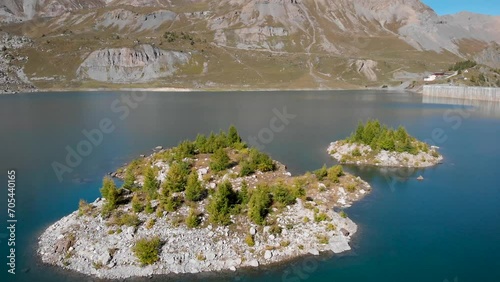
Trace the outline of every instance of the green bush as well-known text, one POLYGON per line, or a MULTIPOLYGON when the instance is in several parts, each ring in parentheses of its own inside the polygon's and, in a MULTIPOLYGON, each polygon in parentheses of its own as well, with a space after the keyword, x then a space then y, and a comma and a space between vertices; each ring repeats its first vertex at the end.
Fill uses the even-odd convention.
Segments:
POLYGON ((455 64, 448 69, 451 71, 462 71, 476 66, 478 64, 474 61, 470 60, 465 60, 467 61, 463 61, 455 63, 455 64))
POLYGON ((254 170, 258 170, 262 172, 273 171, 275 170, 275 166, 272 160, 268 155, 258 151, 257 149, 253 148, 251 148, 249 152, 250 165, 251 165, 254 170))
POLYGON ((315 213, 314 217, 314 221, 320 223, 318 222, 327 221, 332 220, 324 213, 315 213))
POLYGON ((253 174, 255 172, 253 167, 249 162, 245 161, 244 161, 242 163, 241 161, 241 166, 239 175, 240 177, 244 177, 253 174))
POLYGON ((314 173, 318 179, 320 181, 321 181, 326 177, 328 173, 327 172, 327 168, 325 163, 322 168, 315 171, 314 172, 314 173))
POLYGON ((147 202, 145 207, 144 210, 147 214, 151 214, 154 213, 154 208, 152 207, 150 199, 147 199, 147 202))
POLYGON ((112 178, 107 176, 103 178, 103 183, 101 189, 100 188, 101 196, 104 198, 109 202, 115 200, 118 195, 117 189, 115 184, 112 178))
POLYGON ((335 224, 329 223, 327 226, 326 230, 329 231, 334 231, 336 230, 336 226, 334 225, 335 224))
POLYGON ((196 150, 200 153, 208 153, 207 143, 207 139, 205 135, 201 134, 198 134, 195 140, 194 144, 195 146, 195 150, 196 150))
POLYGON ((207 139, 205 146, 205 153, 213 153, 218 149, 219 149, 217 142, 218 139, 216 135, 212 132, 207 139))
POLYGON ((156 222, 157 221, 153 218, 149 219, 146 223, 146 226, 144 226, 148 229, 152 229, 154 226, 156 222))
POLYGON ((178 36, 175 31, 172 32, 168 31, 166 32, 165 33, 163 37, 167 40, 167 42, 171 43, 175 41, 178 37, 178 36))
POLYGON ((129 166, 127 169, 124 181, 123 186, 122 186, 124 189, 133 190, 136 188, 135 182, 136 178, 134 173, 131 167, 129 166))
POLYGON ((254 238, 251 234, 247 234, 246 238, 245 236, 245 241, 248 246, 251 247, 255 246, 255 243, 254 238))
POLYGON ((236 128, 232 125, 231 125, 228 132, 228 138, 229 142, 231 145, 239 143, 241 143, 242 140, 236 128))
POLYGON ((182 205, 183 201, 181 197, 179 196, 175 196, 169 195, 171 196, 164 197, 163 200, 164 205, 164 209, 169 212, 173 212, 179 209, 182 205))
POLYGON ((347 214, 345 211, 342 211, 339 213, 342 218, 347 218, 348 215, 347 214))
POLYGON ((196 147, 194 143, 186 140, 182 142, 174 149, 174 151, 175 159, 178 161, 182 161, 184 158, 188 158, 194 156, 196 147))
POLYGON ((219 149, 222 149, 230 147, 236 149, 241 149, 246 148, 246 144, 242 142, 242 140, 234 126, 230 126, 227 136, 224 131, 221 131, 217 134, 211 133, 208 138, 204 135, 200 134, 196 137, 194 144, 194 148, 200 153, 206 154, 209 153, 213 153, 219 149))
POLYGON ((143 191, 147 193, 147 194, 150 198, 155 199, 157 198, 157 191, 159 187, 159 183, 156 178, 156 174, 153 168, 149 165, 147 165, 145 169, 144 175, 145 179, 144 180, 143 191))
POLYGON ((93 206, 87 203, 85 200, 81 199, 79 202, 79 216, 80 216, 87 215, 85 216, 91 215, 93 210, 93 206))
MULTIPOLYGON (((396 130, 380 124, 379 120, 369 120, 365 124, 359 123, 356 130, 347 140, 348 142, 369 145, 374 150, 382 149, 382 150, 402 152, 407 152, 414 154, 418 153, 418 147, 422 146, 423 142, 419 142, 408 134, 405 128, 401 126, 396 130)), ((361 156, 361 152, 357 153, 356 149, 352 154, 354 156, 361 156)))
POLYGON ((357 148, 355 148, 352 153, 352 156, 355 157, 360 157, 362 155, 359 149, 357 148))
POLYGON ((222 171, 230 167, 230 160, 228 155, 227 154, 224 150, 225 149, 219 148, 221 149, 217 149, 211 157, 210 159, 210 163, 209 165, 210 169, 216 172, 222 171))
POLYGON ((357 187, 356 184, 352 183, 351 183, 346 186, 346 190, 350 193, 354 193, 355 192, 357 187))
POLYGON ((270 225, 269 233, 273 235, 280 235, 282 232, 282 228, 279 226, 275 224, 271 226, 270 225))
POLYGON ((207 193, 206 189, 202 186, 202 184, 198 179, 198 175, 196 171, 192 171, 188 178, 187 183, 185 194, 186 199, 190 201, 200 201, 204 199, 207 193))
POLYGON ((343 176, 344 174, 342 166, 338 165, 331 167, 328 170, 328 179, 333 182, 338 183, 339 181, 339 177, 343 176))
POLYGON ((280 246, 283 247, 288 247, 290 245, 290 241, 288 240, 284 240, 280 242, 280 246))
POLYGON ((151 239, 147 239, 145 238, 137 240, 133 248, 133 251, 139 261, 143 266, 152 264, 159 260, 159 256, 161 245, 161 240, 157 236, 151 239))
POLYGON ((261 225, 265 223, 265 219, 268 213, 269 213, 269 209, 272 203, 271 195, 269 191, 268 187, 262 186, 258 186, 252 194, 249 200, 248 207, 248 215, 252 221, 257 224, 261 225))
POLYGON ((138 194, 134 194, 134 195, 132 199, 132 208, 134 212, 138 213, 143 211, 144 210, 144 206, 138 194))
POLYGON ((246 181, 243 181, 241 188, 241 189, 238 194, 239 201, 241 204, 242 205, 247 205, 250 198, 250 194, 248 189, 248 185, 246 181))
POLYGON ((295 203, 296 201, 296 197, 293 192, 291 188, 283 184, 278 184, 272 187, 273 196, 273 200, 285 206, 291 205, 295 203))
POLYGON ((292 192, 296 198, 301 198, 305 196, 306 196, 306 192, 305 188, 307 185, 307 180, 304 178, 296 178, 292 186, 292 192))
POLYGON ((186 218, 186 223, 187 227, 191 228, 195 228, 199 226, 201 222, 201 220, 199 217, 198 213, 196 213, 192 208, 186 218))
POLYGON ((162 186, 164 197, 172 192, 180 192, 185 190, 186 188, 188 176, 190 172, 190 165, 185 162, 181 161, 179 162, 175 162, 171 164, 168 172, 162 186))
POLYGON ((106 203, 102 206, 102 215, 106 217, 107 216, 117 207, 118 203, 118 201, 119 193, 113 180, 109 177, 105 177, 103 180, 103 185, 101 189, 100 190, 102 197, 106 199, 106 203))
POLYGON ((230 213, 235 207, 238 203, 238 197, 237 193, 233 190, 230 182, 226 181, 218 185, 215 193, 212 196, 207 207, 207 210, 209 214, 210 221, 220 224, 226 225, 230 223, 230 213))
POLYGON ((329 239, 328 236, 320 234, 317 234, 316 237, 317 237, 318 243, 323 244, 327 244, 329 243, 329 239))
POLYGON ((141 222, 136 214, 132 214, 119 212, 112 217, 109 223, 112 225, 122 226, 124 225, 128 226, 137 227, 141 224, 141 222))

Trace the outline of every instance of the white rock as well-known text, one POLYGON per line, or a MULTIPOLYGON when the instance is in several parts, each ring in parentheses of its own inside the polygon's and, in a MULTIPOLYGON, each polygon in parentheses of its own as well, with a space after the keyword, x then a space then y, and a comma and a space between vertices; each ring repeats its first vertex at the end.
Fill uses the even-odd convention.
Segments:
POLYGON ((107 250, 99 257, 99 261, 104 265, 108 264, 109 260, 110 262, 111 257, 108 252, 107 250))
POLYGON ((207 260, 214 260, 216 256, 215 253, 211 252, 210 252, 205 255, 205 256, 207 260))
POLYGON ((242 260, 241 258, 240 258, 236 258, 234 261, 235 265, 239 266, 240 264, 241 266, 242 260))
POLYGON ((268 260, 272 258, 272 252, 270 250, 266 250, 264 255, 264 259, 268 260))
POLYGON ((256 229, 253 227, 250 228, 250 233, 251 235, 255 235, 256 233, 256 229))
POLYGON ((235 266, 231 266, 229 269, 232 271, 236 271, 236 267, 235 266))
POLYGON ((253 267, 257 267, 259 266, 259 262, 255 259, 251 260, 248 262, 249 265, 253 267))
POLYGON ((309 253, 316 256, 319 255, 319 251, 316 249, 311 249, 310 248, 309 253))

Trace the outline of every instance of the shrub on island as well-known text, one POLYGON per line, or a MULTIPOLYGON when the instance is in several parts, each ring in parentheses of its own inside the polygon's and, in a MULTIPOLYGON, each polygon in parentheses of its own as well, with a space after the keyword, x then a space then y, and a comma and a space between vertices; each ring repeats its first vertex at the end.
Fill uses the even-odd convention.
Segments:
POLYGON ((208 204, 207 209, 209 216, 211 222, 220 224, 227 225, 231 223, 230 218, 230 214, 235 207, 239 204, 239 201, 237 192, 233 190, 231 183, 226 181, 220 184, 219 184, 216 191, 212 196, 208 204))
POLYGON ((215 172, 219 172, 229 168, 230 164, 230 159, 229 157, 223 148, 218 148, 212 155, 210 159, 210 161, 209 168, 215 172))
POLYGON ((261 225, 265 224, 265 219, 268 213, 269 213, 269 209, 272 203, 272 198, 268 186, 259 186, 253 191, 249 200, 248 207, 248 215, 251 220, 255 223, 261 225))
POLYGON ((116 187, 115 183, 112 178, 106 176, 103 180, 103 185, 101 189, 100 190, 102 197, 106 199, 105 203, 102 207, 102 215, 105 217, 109 216, 112 211, 118 206, 118 201, 119 193, 116 187))
POLYGON ((159 255, 161 246, 161 242, 160 237, 156 236, 148 240, 145 238, 137 240, 133 248, 134 253, 142 265, 149 265, 154 263, 159 260, 159 255))
POLYGON ((191 168, 187 162, 181 161, 174 161, 170 166, 169 170, 165 179, 162 185, 163 193, 174 192, 181 192, 185 190, 190 172, 191 168))
MULTIPOLYGON (((370 146, 372 150, 379 150, 394 151, 399 153, 406 152, 415 155, 421 150, 428 151, 428 145, 409 135, 404 127, 400 126, 397 130, 393 129, 381 124, 378 120, 369 120, 364 124, 360 122, 356 130, 346 141, 370 146)), ((360 156, 362 152, 358 151, 353 152, 353 156, 360 156)))
POLYGON ((147 165, 145 169, 144 176, 144 184, 142 188, 142 189, 147 195, 153 199, 156 199, 158 194, 157 195, 157 191, 159 187, 159 183, 156 178, 155 172, 151 165, 147 165))
MULTIPOLYGON (((203 206, 210 222, 217 224, 226 225, 231 224, 231 215, 244 215, 251 221, 260 225, 266 224, 266 219, 273 207, 279 210, 289 205, 295 204, 298 198, 304 198, 306 194, 306 188, 310 184, 307 176, 295 178, 292 185, 280 179, 266 184, 258 184, 256 188, 249 189, 248 184, 243 179, 239 191, 234 190, 230 181, 226 180, 218 183, 215 189, 206 189, 199 177, 196 165, 200 162, 199 154, 211 154, 202 158, 209 157, 209 168, 215 172, 224 172, 233 164, 239 167, 239 177, 250 175, 256 171, 267 172, 276 170, 276 164, 268 155, 259 151, 255 148, 246 148, 236 129, 232 126, 227 134, 221 131, 217 134, 211 133, 208 138, 202 134, 198 135, 195 141, 183 141, 176 147, 155 153, 151 157, 133 161, 124 171, 124 187, 133 191, 131 196, 126 197, 135 213, 145 212, 149 214, 157 213, 159 217, 163 216, 163 211, 174 212, 179 210, 186 200, 191 210, 185 219, 173 221, 177 225, 183 222, 190 227, 196 227, 201 221, 200 215, 195 212, 197 203, 208 197, 207 201, 203 206), (160 183, 157 179, 158 167, 152 165, 158 162, 168 163, 169 168, 164 180, 160 183), (135 186, 137 174, 145 180, 142 187, 135 186), (157 199, 160 191, 159 205, 153 208, 153 200, 157 199)), ((327 180, 332 183, 338 183, 340 177, 344 174, 341 166, 328 167, 324 166, 319 170, 314 172, 319 180, 327 180)), ((114 213, 109 224, 138 226, 140 222, 135 214, 114 213)), ((114 183, 109 177, 103 181, 103 197, 107 196, 110 200, 112 206, 116 206, 118 194, 114 183)), ((106 213, 111 214, 111 210, 106 213)))
POLYGON ((202 184, 198 179, 198 174, 194 171, 192 171, 188 178, 186 186, 185 195, 186 199, 190 201, 200 201, 204 199, 206 197, 207 193, 206 189, 202 186, 202 184))

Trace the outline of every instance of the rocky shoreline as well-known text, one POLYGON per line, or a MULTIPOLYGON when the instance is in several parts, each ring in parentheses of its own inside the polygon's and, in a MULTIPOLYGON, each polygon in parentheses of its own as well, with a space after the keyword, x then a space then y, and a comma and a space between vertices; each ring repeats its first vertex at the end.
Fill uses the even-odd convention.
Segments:
MULTIPOLYGON (((125 228, 121 233, 109 235, 103 218, 82 220, 76 211, 52 225, 40 236, 38 252, 44 262, 100 278, 119 279, 137 276, 147 276, 161 274, 195 273, 212 271, 233 270, 244 267, 256 267, 284 261, 310 254, 315 255, 328 251, 339 253, 350 250, 349 242, 352 236, 357 230, 356 224, 332 211, 326 214, 331 218, 331 223, 342 230, 328 231, 320 224, 297 223, 308 217, 313 222, 313 211, 304 208, 303 203, 299 202, 286 211, 282 220, 284 227, 281 235, 273 235, 268 228, 256 226, 248 227, 248 232, 255 236, 255 248, 246 247, 245 241, 228 227, 214 226, 210 225, 202 229, 190 229, 183 226, 175 227, 162 216, 151 230, 142 225, 136 230, 132 227, 125 228), (147 238, 158 234, 162 238, 168 238, 162 249, 160 261, 152 265, 141 267, 131 250, 136 238, 147 238), (330 238, 327 244, 317 243, 316 233, 321 233, 330 238), (295 222, 292 230, 286 229, 286 222, 295 222), (74 243, 67 234, 72 232, 77 234, 74 243)), ((97 199, 92 205, 98 209, 104 200, 97 199)), ((141 220, 148 221, 147 215, 140 215, 141 220)))
MULTIPOLYGON (((258 171, 248 176, 238 176, 239 164, 220 174, 214 174, 206 164, 208 156, 200 154, 190 160, 194 163, 193 170, 208 190, 217 188, 223 182, 229 182, 236 191, 241 191, 244 182, 251 190, 263 183, 271 183, 276 180, 281 184, 300 179, 306 187, 307 195, 286 206, 272 206, 265 225, 256 224, 240 213, 230 215, 231 225, 213 224, 206 215, 211 196, 200 202, 196 208, 201 214, 199 227, 190 228, 184 220, 193 209, 193 204, 184 205, 175 211, 158 210, 161 200, 150 201, 151 208, 157 212, 133 212, 133 202, 120 205, 114 212, 120 214, 135 214, 139 221, 133 226, 114 223, 100 213, 108 200, 100 198, 86 205, 83 213, 81 208, 48 227, 39 238, 38 252, 43 262, 100 278, 121 279, 137 276, 210 272, 227 270, 232 271, 245 267, 255 267, 283 262, 306 255, 318 255, 323 252, 341 253, 350 250, 349 241, 357 230, 356 224, 348 218, 344 211, 336 212, 333 208, 341 209, 349 206, 369 193, 371 189, 370 185, 358 177, 342 172, 331 182, 326 176, 320 179, 314 174, 308 173, 303 176, 292 177, 283 164, 273 160, 276 170, 265 172, 258 171), (134 254, 133 248, 138 240, 158 236, 162 243, 157 261, 149 265, 142 265, 134 254)), ((172 164, 159 160, 159 156, 167 151, 162 149, 149 156, 142 156, 140 160, 157 168, 156 179, 164 181, 172 164)), ((120 169, 114 175, 120 178, 125 177, 125 169, 120 169)), ((144 184, 144 178, 140 175, 135 182, 139 185, 144 184)), ((133 196, 127 191, 125 198, 133 196)), ((229 152, 232 159, 235 152, 229 152)))
POLYGON ((413 154, 406 152, 399 152, 382 150, 374 151, 370 146, 362 144, 346 142, 345 140, 331 142, 327 150, 328 154, 339 162, 343 164, 366 165, 386 167, 402 167, 423 168, 433 166, 442 163, 444 157, 437 152, 438 147, 431 146, 427 152, 420 150, 417 154, 413 154))

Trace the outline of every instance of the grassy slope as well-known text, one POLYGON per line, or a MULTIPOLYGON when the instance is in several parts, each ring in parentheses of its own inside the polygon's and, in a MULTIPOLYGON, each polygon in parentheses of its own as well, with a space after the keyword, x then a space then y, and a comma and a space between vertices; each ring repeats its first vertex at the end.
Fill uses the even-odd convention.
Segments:
MULTIPOLYGON (((125 86, 90 81, 82 82, 76 80, 76 71, 79 65, 91 51, 104 48, 121 47, 134 47, 136 39, 143 43, 154 44, 162 49, 190 51, 194 53, 193 60, 187 65, 181 68, 174 77, 149 83, 134 85, 126 85, 126 87, 172 87, 230 89, 261 88, 316 88, 320 87, 339 88, 352 88, 379 87, 384 84, 396 86, 402 82, 393 78, 393 72, 400 71, 419 73, 426 71, 447 69, 449 65, 460 59, 451 53, 420 52, 394 36, 386 34, 372 37, 361 37, 354 39, 332 31, 325 31, 325 36, 341 48, 343 55, 325 51, 317 44, 312 46, 309 54, 304 51, 302 47, 287 47, 286 52, 272 52, 221 47, 212 44, 214 32, 206 30, 206 20, 189 20, 182 13, 177 21, 166 23, 154 31, 137 32, 125 29, 120 31, 116 28, 94 30, 94 19, 110 9, 106 8, 100 10, 82 22, 68 28, 63 26, 54 29, 56 19, 35 22, 27 28, 22 26, 8 26, 3 29, 13 33, 25 33, 34 39, 36 47, 20 50, 19 54, 30 58, 24 69, 28 77, 53 77, 54 80, 38 80, 33 83, 41 89, 82 88, 107 87, 112 88, 120 88, 125 86), (379 81, 370 81, 362 74, 358 73, 352 62, 357 59, 371 59, 379 62, 376 71, 379 81), (192 45, 184 39, 169 43, 161 37, 167 30, 188 32, 194 36, 196 44, 192 45), (203 74, 203 65, 208 62, 208 72, 203 74), (363 49, 357 50, 353 44, 360 44, 363 49), (309 69, 308 63, 313 64, 313 74, 309 69)), ((172 10, 178 13, 207 10, 206 4, 201 3, 196 7, 181 5, 172 10)), ((309 37, 303 33, 298 33, 282 39, 286 42, 299 42, 309 37)), ((125 7, 142 15, 151 12, 153 8, 125 7)), ((321 35, 316 34, 317 42, 321 35)), ((322 19, 316 14, 315 19, 322 19)), ((86 14, 81 10, 78 14, 86 14)))

